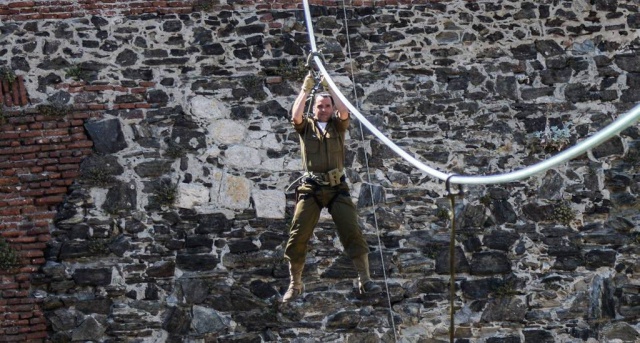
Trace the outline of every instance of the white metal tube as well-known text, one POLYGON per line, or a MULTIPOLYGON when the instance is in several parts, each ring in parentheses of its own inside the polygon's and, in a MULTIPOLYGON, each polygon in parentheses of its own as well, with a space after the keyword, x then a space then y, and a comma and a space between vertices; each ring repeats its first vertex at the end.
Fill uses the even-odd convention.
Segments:
MULTIPOLYGON (((314 61, 327 82, 334 92, 353 114, 378 138, 400 156, 417 168, 434 177, 443 181, 449 180, 451 184, 495 184, 506 183, 523 179, 556 166, 569 160, 606 141, 624 129, 634 124, 640 117, 640 105, 636 105, 633 109, 621 116, 612 123, 578 144, 548 159, 516 171, 500 174, 474 176, 468 175, 458 175, 451 173, 445 173, 428 166, 418 160, 398 146, 381 132, 362 115, 341 92, 332 79, 325 68, 321 59, 317 56, 313 56, 314 61)), ((308 2, 308 0, 303 0, 307 28, 312 52, 317 52, 315 39, 308 2)))

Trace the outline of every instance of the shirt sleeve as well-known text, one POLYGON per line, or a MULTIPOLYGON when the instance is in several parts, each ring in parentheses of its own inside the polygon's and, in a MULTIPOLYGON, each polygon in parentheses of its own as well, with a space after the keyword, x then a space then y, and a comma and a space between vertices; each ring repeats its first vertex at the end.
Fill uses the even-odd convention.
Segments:
POLYGON ((339 132, 345 132, 348 128, 350 121, 350 113, 348 118, 343 120, 337 115, 336 114, 334 118, 336 129, 339 132))
POLYGON ((303 133, 305 128, 308 123, 308 118, 304 117, 301 123, 299 124, 295 124, 292 120, 291 123, 292 125, 296 131, 296 132, 301 133, 303 133))

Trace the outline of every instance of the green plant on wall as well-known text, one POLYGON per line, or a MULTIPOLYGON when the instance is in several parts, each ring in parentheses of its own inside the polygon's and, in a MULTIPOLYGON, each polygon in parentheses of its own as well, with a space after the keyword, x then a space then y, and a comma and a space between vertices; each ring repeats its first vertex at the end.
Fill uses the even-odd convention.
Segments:
POLYGON ((263 89, 264 80, 263 76, 259 75, 248 75, 241 78, 240 82, 245 90, 246 89, 250 96, 256 100, 260 101, 266 99, 267 95, 263 89))
POLYGON ((560 151, 570 144, 570 132, 569 128, 560 128, 556 126, 551 126, 542 131, 535 132, 527 136, 527 147, 534 153, 544 152, 551 153, 560 151))
POLYGON ((70 111, 70 107, 62 104, 53 103, 49 104, 45 104, 39 105, 37 107, 39 113, 45 116, 56 117, 63 117, 67 115, 70 111))
POLYGON ((219 5, 220 4, 220 0, 198 0, 193 4, 193 9, 196 11, 202 11, 207 12, 212 11, 215 7, 215 5, 219 5))
POLYGON ((162 179, 154 188, 153 192, 159 205, 170 206, 174 204, 177 198, 177 185, 173 184, 170 180, 162 179))
POLYGON ((19 266, 19 258, 16 250, 8 244, 4 238, 0 238, 0 270, 8 270, 19 266))
POLYGON ((70 78, 71 78, 77 81, 81 80, 85 80, 86 74, 79 65, 72 65, 72 66, 66 69, 65 72, 65 77, 70 78))
POLYGON ((106 255, 110 252, 109 248, 110 240, 106 239, 97 239, 89 241, 88 246, 88 250, 94 255, 106 255))
POLYGON ((179 158, 183 157, 187 154, 186 153, 185 149, 181 146, 177 144, 173 143, 170 143, 167 148, 165 152, 165 156, 176 159, 179 158))
POLYGON ((10 86, 14 83, 16 79, 16 75, 14 71, 7 67, 3 67, 1 68, 0 69, 0 78, 2 82, 6 81, 10 86))
POLYGON ((298 81, 301 82, 307 74, 309 70, 304 63, 300 62, 296 63, 291 61, 284 60, 280 61, 280 62, 276 72, 285 79, 288 80, 298 81))
POLYGON ((576 217, 576 215, 569 204, 565 202, 557 202, 553 207, 553 212, 552 219, 561 223, 565 225, 570 225, 576 217))
POLYGON ((85 180, 88 184, 96 186, 103 187, 115 182, 115 177, 111 175, 103 168, 96 167, 87 170, 82 173, 82 179, 85 180))
POLYGON ((519 294, 513 282, 509 281, 510 282, 506 282, 500 286, 495 290, 495 293, 496 297, 508 297, 519 294))

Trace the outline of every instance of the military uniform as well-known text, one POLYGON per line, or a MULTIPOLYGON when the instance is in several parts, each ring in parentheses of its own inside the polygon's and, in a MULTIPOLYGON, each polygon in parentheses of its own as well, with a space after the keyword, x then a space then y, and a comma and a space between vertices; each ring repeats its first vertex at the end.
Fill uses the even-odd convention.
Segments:
POLYGON ((319 126, 317 120, 305 117, 301 123, 294 126, 300 137, 302 156, 307 172, 303 180, 303 184, 296 189, 297 202, 294 215, 290 229, 290 236, 285 249, 285 257, 295 264, 303 264, 306 256, 307 246, 320 215, 322 208, 327 207, 336 225, 339 238, 348 256, 352 259, 369 253, 369 248, 359 226, 356 208, 350 197, 349 189, 343 174, 345 154, 344 148, 345 134, 349 124, 349 119, 342 120, 335 115, 328 121, 324 132, 319 126))

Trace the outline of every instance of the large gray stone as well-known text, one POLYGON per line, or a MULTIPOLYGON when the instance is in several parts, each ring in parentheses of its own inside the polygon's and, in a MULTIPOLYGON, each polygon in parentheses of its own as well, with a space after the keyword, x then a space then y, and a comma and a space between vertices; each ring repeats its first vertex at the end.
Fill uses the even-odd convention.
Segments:
POLYGON ((90 137, 94 144, 94 149, 99 153, 106 154, 115 153, 124 149, 127 148, 127 144, 125 140, 123 132, 121 128, 120 121, 117 119, 107 119, 109 120, 97 121, 90 121, 85 123, 85 127, 90 137))
POLYGON ((192 308, 193 319, 192 317, 191 326, 192 330, 197 334, 217 333, 222 331, 228 327, 230 323, 230 319, 222 315, 213 309, 197 305, 192 308))
POLYGON ((89 317, 83 321, 78 328, 74 329, 72 335, 72 341, 97 341, 101 340, 102 336, 106 332, 106 328, 102 325, 93 317, 89 317))

